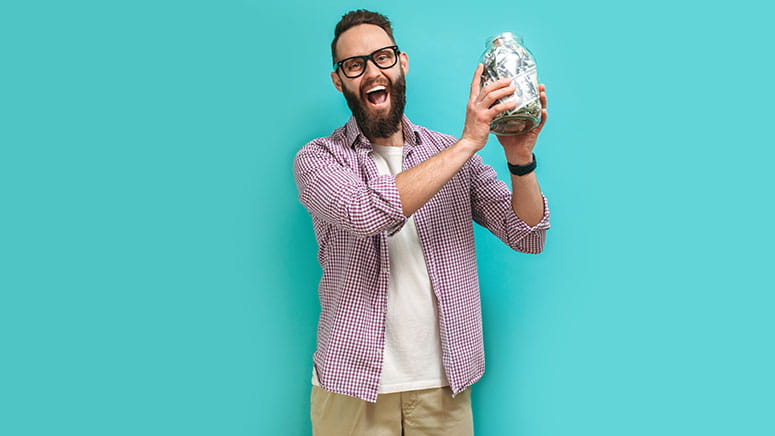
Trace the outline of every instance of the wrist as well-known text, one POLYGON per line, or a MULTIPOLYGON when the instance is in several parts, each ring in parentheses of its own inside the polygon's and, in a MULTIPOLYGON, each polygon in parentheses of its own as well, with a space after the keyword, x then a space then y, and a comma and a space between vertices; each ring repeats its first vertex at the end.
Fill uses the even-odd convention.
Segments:
POLYGON ((522 153, 506 153, 506 158, 509 164, 518 165, 522 166, 530 164, 533 160, 534 156, 532 152, 526 153, 528 154, 522 153))
MULTIPOLYGON (((505 144, 501 141, 507 161, 512 164, 519 165, 526 165, 533 161, 533 147, 525 146, 528 144, 505 144)), ((504 137, 507 138, 514 138, 512 137, 504 137)))
POLYGON ((534 171, 536 167, 535 155, 531 153, 531 157, 530 162, 525 164, 508 161, 507 162, 508 167, 511 174, 517 176, 523 176, 530 173, 534 171))
POLYGON ((465 137, 461 137, 457 142, 457 146, 458 148, 467 152, 473 155, 475 153, 482 148, 483 148, 483 144, 481 145, 474 141, 465 137))

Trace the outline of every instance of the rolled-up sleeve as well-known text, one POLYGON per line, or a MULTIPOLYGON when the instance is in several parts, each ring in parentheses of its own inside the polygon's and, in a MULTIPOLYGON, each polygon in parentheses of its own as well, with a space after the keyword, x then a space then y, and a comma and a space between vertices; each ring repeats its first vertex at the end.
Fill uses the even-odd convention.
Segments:
POLYGON ((294 162, 294 174, 300 201, 310 214, 361 237, 373 236, 385 232, 389 235, 396 233, 406 222, 394 176, 385 175, 376 177, 366 183, 351 169, 339 162, 324 145, 313 142, 303 147, 296 155, 294 162))
POLYGON ((497 178, 497 174, 492 167, 483 163, 480 155, 474 155, 469 162, 472 172, 471 195, 473 220, 488 230, 514 250, 525 253, 536 254, 542 252, 545 242, 546 230, 550 228, 548 201, 542 193, 544 213, 542 220, 534 226, 530 226, 517 216, 512 209, 511 192, 505 183, 497 178))

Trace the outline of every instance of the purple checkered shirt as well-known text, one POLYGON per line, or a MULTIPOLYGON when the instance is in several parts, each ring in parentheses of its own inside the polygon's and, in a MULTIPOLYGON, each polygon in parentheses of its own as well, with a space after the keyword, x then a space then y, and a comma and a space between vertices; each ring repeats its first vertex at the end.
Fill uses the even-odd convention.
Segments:
MULTIPOLYGON (((318 257, 323 273, 318 289, 321 309, 313 361, 320 386, 326 390, 375 402, 382 372, 389 271, 387 237, 397 232, 406 223, 394 176, 380 175, 369 153, 373 148, 352 118, 328 137, 315 139, 300 149, 295 158, 294 171, 300 201, 310 214, 319 248, 318 257)), ((472 220, 485 227, 514 250, 526 253, 542 252, 549 221, 549 210, 544 196, 544 218, 533 228, 513 214, 510 189, 497 178, 494 170, 475 153, 440 191, 413 214, 433 290, 437 298, 443 365, 453 393, 457 394, 481 378, 485 367, 480 300, 472 220)), ((415 166, 456 142, 456 138, 413 125, 404 115, 402 125, 405 140, 404 169, 415 166)))

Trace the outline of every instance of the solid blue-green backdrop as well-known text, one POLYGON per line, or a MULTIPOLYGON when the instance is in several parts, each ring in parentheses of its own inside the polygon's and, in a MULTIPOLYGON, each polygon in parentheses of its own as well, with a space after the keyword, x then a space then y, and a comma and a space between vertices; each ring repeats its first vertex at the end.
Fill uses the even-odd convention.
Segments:
MULTIPOLYGON (((409 56, 407 114, 414 122, 456 136, 462 130, 469 83, 487 37, 500 31, 518 31, 537 58, 540 80, 547 85, 549 119, 536 149, 539 180, 553 212, 546 250, 537 256, 515 253, 482 228, 476 229, 487 359, 486 376, 472 388, 477 436, 775 435, 773 366, 772 196, 771 79, 769 11, 752 1, 725 3, 656 0, 630 3, 600 0, 527 2, 395 1, 91 1, 3 2, 0 14, 0 435, 27 435, 307 435, 311 364, 318 311, 316 288, 320 273, 310 218, 296 198, 291 162, 298 147, 343 125, 350 113, 329 80, 332 28, 346 10, 363 7, 380 10, 393 20, 398 44, 409 56)), ((506 180, 505 161, 493 137, 480 155, 506 180)))

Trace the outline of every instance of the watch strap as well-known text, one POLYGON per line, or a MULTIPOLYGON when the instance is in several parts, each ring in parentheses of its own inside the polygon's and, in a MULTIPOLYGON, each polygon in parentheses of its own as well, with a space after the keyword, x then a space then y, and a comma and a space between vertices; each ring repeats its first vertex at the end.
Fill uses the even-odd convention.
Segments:
POLYGON ((537 165, 535 155, 533 152, 532 156, 532 160, 529 164, 523 165, 518 165, 512 164, 507 162, 508 166, 510 172, 515 175, 520 176, 527 174, 535 170, 537 165))

